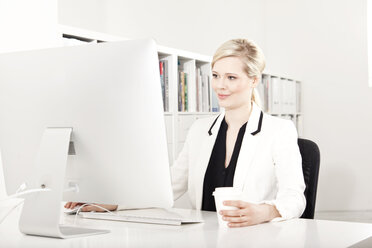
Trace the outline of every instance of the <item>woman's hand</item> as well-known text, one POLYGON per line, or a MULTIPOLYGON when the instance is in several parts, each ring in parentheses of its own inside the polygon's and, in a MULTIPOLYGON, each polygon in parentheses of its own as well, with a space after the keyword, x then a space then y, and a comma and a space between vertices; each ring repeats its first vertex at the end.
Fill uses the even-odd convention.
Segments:
POLYGON ((230 206, 237 207, 237 210, 222 210, 218 213, 223 215, 223 220, 227 221, 229 227, 240 227, 258 224, 269 221, 277 217, 281 217, 281 216, 275 206, 270 205, 266 204, 255 204, 242 201, 224 201, 224 206, 230 206))
MULTIPOLYGON (((82 210, 79 211, 86 212, 92 211, 99 212, 104 212, 106 211, 98 207, 89 205, 87 205, 80 209, 82 210)), ((65 208, 69 208, 72 209, 78 206, 85 204, 86 203, 74 202, 67 202, 64 206, 65 208)), ((93 204, 102 207, 110 211, 114 211, 117 209, 118 205, 97 204, 96 204, 93 204)))

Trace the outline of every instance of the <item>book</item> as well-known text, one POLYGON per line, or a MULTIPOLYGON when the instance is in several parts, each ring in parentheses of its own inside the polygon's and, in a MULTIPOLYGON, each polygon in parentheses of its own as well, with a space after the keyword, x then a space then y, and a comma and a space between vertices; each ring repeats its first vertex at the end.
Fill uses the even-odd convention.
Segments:
POLYGON ((163 64, 163 72, 164 96, 163 101, 164 99, 164 109, 167 113, 169 110, 169 75, 168 60, 164 59, 166 60, 161 60, 161 61, 163 64))
POLYGON ((163 102, 163 110, 166 111, 165 98, 165 85, 164 81, 165 83, 164 76, 164 63, 163 61, 159 61, 160 78, 161 86, 161 90, 163 102))
POLYGON ((207 82, 206 77, 206 75, 202 75, 201 77, 202 83, 202 111, 204 112, 208 112, 208 101, 209 95, 207 82))
POLYGON ((184 73, 182 70, 180 73, 181 89, 181 111, 184 112, 185 110, 185 80, 184 73))
POLYGON ((208 90, 208 97, 207 108, 208 106, 207 110, 209 113, 212 109, 212 88, 209 81, 209 77, 210 76, 206 75, 205 76, 206 83, 208 87, 207 92, 208 90))
POLYGON ((178 72, 178 111, 182 111, 182 87, 181 76, 181 72, 178 72))
POLYGON ((200 112, 200 103, 199 99, 200 101, 199 94, 200 94, 199 89, 199 81, 198 72, 199 68, 196 68, 195 77, 196 93, 196 111, 199 112, 200 112))
POLYGON ((188 85, 188 74, 184 72, 184 99, 185 99, 184 104, 184 110, 186 113, 189 109, 189 102, 188 85))
POLYGON ((203 91, 202 82, 201 69, 199 68, 197 68, 198 90, 198 103, 199 107, 198 105, 199 110, 197 111, 202 112, 203 110, 203 91))

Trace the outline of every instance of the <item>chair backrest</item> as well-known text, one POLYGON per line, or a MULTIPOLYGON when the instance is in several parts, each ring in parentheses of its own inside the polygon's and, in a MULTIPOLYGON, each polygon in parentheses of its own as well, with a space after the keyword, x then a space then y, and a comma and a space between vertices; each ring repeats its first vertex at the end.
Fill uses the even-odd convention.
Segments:
POLYGON ((320 161, 320 152, 317 144, 312 141, 304 139, 298 139, 298 143, 300 151, 302 158, 302 166, 306 188, 304 193, 306 200, 306 207, 304 212, 301 217, 302 218, 313 219, 314 217, 316 198, 318 180, 320 161))

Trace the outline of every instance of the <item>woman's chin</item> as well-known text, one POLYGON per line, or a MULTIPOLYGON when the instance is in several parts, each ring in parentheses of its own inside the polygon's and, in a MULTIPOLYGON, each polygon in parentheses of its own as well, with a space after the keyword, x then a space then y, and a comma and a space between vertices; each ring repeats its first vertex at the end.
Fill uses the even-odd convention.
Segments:
POLYGON ((234 106, 228 102, 226 101, 219 101, 219 104, 220 108, 229 109, 234 108, 234 106))

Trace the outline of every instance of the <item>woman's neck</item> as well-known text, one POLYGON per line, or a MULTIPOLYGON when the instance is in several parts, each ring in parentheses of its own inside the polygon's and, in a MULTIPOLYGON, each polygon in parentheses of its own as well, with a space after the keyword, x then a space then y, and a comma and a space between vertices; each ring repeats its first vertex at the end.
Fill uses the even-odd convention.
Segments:
POLYGON ((253 107, 252 108, 252 103, 248 103, 250 104, 243 105, 237 108, 233 109, 226 109, 225 112, 225 120, 229 127, 229 128, 236 129, 240 129, 241 126, 248 121, 253 107))

